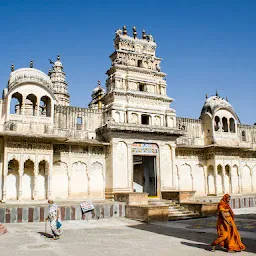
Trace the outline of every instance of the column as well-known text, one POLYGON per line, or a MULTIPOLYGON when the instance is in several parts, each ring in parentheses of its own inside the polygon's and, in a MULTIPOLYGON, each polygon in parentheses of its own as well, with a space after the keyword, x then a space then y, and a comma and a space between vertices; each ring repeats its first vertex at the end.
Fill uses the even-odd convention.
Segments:
MULTIPOLYGON (((176 183, 176 177, 174 177, 175 169, 175 164, 176 158, 175 151, 176 147, 174 146, 171 147, 171 148, 172 168, 172 186, 176 187, 178 190, 178 184, 174 184, 176 183)), ((177 174, 178 176, 178 173, 177 174)))
POLYGON ((48 188, 47 195, 47 199, 51 199, 52 193, 52 174, 49 174, 48 177, 48 188))
POLYGON ((6 196, 7 186, 6 182, 7 183, 8 166, 8 160, 7 155, 5 152, 4 158, 4 162, 3 177, 3 186, 2 197, 2 201, 5 202, 6 200, 6 196))
POLYGON ((22 172, 19 172, 19 179, 18 183, 19 181, 18 190, 19 188, 18 195, 18 199, 19 201, 22 200, 22 179, 23 175, 22 172))
POLYGON ((214 179, 215 185, 214 183, 215 187, 215 193, 217 196, 217 190, 218 192, 217 187, 217 166, 215 162, 214 164, 214 179))
POLYGON ((133 191, 133 158, 132 149, 132 145, 130 142, 127 146, 128 154, 127 159, 128 157, 127 161, 128 165, 128 183, 129 189, 132 193, 133 191))
POLYGON ((35 116, 39 117, 40 115, 40 99, 37 98, 37 100, 36 105, 37 103, 36 107, 36 111, 35 116))
POLYGON ((71 182, 72 176, 71 178, 71 173, 68 173, 68 198, 72 197, 71 196, 71 182))
POLYGON ((22 98, 22 116, 26 115, 25 114, 25 106, 26 96, 23 95, 22 98))
POLYGON ((34 182, 33 195, 33 199, 36 200, 38 199, 38 192, 37 183, 39 170, 38 170, 39 168, 37 158, 34 165, 34 182))

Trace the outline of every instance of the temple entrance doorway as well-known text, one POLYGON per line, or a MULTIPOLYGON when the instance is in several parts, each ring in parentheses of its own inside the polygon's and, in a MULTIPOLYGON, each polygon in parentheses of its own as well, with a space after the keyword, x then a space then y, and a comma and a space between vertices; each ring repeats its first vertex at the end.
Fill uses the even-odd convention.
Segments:
POLYGON ((156 156, 148 156, 134 155, 133 158, 133 191, 136 192, 145 192, 149 194, 149 196, 157 196, 157 185, 156 164, 156 156))

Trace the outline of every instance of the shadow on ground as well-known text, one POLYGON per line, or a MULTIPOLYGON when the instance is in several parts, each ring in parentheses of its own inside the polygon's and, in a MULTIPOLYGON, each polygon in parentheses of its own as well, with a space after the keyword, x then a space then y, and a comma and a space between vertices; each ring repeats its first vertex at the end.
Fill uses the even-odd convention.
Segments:
MULTIPOLYGON (((177 228, 173 228, 169 226, 164 226, 155 224, 153 225, 145 223, 142 223, 142 224, 130 226, 128 227, 132 228, 164 235, 178 238, 188 240, 190 241, 197 242, 195 245, 195 243, 181 242, 183 245, 197 247, 197 248, 201 248, 203 250, 210 250, 210 245, 217 237, 217 232, 216 235, 204 232, 198 232, 193 230, 185 229, 187 230, 177 228)), ((245 244, 247 252, 256 253, 256 245, 255 240, 250 239, 246 238, 244 240, 242 237, 242 242, 245 244)))
POLYGON ((48 238, 53 238, 53 235, 52 235, 48 233, 42 232, 38 232, 38 234, 41 234, 39 235, 44 236, 48 238))

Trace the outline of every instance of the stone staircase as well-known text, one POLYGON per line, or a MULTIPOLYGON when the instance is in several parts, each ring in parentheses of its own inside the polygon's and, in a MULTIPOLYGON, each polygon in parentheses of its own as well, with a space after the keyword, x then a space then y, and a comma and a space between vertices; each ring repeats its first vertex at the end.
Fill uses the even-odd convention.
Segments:
POLYGON ((199 217, 199 214, 192 211, 190 211, 186 209, 182 206, 170 200, 149 199, 149 205, 153 205, 162 206, 167 205, 169 206, 168 211, 168 220, 180 220, 192 218, 199 217))
POLYGON ((7 229, 4 225, 0 223, 0 235, 2 235, 6 233, 7 233, 7 229))

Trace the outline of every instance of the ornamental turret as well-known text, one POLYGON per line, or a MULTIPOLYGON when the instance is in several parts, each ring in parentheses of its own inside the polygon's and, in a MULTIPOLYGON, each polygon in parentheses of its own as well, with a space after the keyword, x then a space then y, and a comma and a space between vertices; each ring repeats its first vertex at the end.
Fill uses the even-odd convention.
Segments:
POLYGON ((104 96, 105 92, 104 88, 101 87, 100 81, 98 81, 98 86, 94 89, 92 95, 91 94, 92 98, 92 101, 88 104, 89 108, 98 109, 102 109, 102 97, 104 96))
POLYGON ((50 60, 50 63, 53 64, 52 69, 50 69, 48 75, 49 75, 53 85, 53 92, 57 100, 57 105, 69 106, 70 105, 70 101, 69 99, 70 97, 68 93, 68 86, 66 82, 66 75, 63 70, 63 66, 61 61, 60 60, 60 55, 58 55, 57 58, 58 59, 54 62, 50 60))

